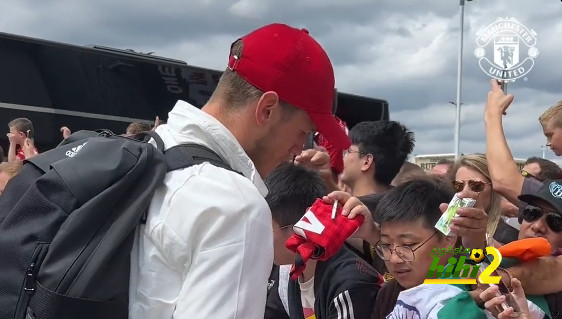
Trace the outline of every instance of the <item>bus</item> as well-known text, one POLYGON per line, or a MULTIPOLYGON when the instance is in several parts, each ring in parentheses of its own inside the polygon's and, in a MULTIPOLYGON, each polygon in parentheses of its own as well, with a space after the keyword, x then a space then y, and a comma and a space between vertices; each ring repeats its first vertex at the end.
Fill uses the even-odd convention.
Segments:
MULTIPOLYGON (((62 140, 61 127, 68 126, 72 131, 81 130, 108 129, 121 135, 132 121, 152 123, 157 116, 164 121, 177 100, 184 100, 200 108, 207 102, 221 75, 221 71, 190 65, 183 61, 127 50, 95 45, 79 46, 0 32, 0 110, 0 125, 7 134, 9 120, 20 117, 27 117, 33 122, 35 131, 34 139, 37 147, 41 152, 55 147, 62 140)), ((338 92, 335 100, 338 104, 336 115, 346 122, 350 128, 362 121, 389 120, 389 106, 386 100, 338 92)), ((9 143, 6 134, 0 134, 0 145, 6 150, 9 143)))
MULTIPOLYGON (((421 167, 425 172, 429 172, 439 161, 444 159, 454 161, 455 159, 455 153, 445 153, 441 154, 435 154, 415 155, 413 163, 421 167)), ((515 161, 521 171, 525 165, 526 159, 515 158, 515 161)))

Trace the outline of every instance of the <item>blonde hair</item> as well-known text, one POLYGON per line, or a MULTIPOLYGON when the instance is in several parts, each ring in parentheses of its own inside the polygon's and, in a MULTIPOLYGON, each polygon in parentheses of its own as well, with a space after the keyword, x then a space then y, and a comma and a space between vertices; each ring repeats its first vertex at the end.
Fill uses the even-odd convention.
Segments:
MULTIPOLYGON (((248 103, 258 99, 265 93, 248 82, 237 73, 229 68, 227 68, 223 73, 218 83, 215 92, 211 95, 211 100, 219 96, 229 107, 239 108, 242 107, 248 103)), ((230 55, 235 55, 242 59, 243 41, 240 39, 232 44, 230 55)))
POLYGON ((10 179, 14 177, 14 176, 18 174, 24 162, 20 161, 16 161, 14 162, 4 162, 0 163, 0 173, 4 173, 9 176, 10 179))
POLYGON ((562 124, 560 120, 559 112, 562 110, 562 101, 560 101, 555 105, 554 105, 549 108, 539 117, 539 121, 540 123, 543 127, 548 124, 548 123, 552 118, 556 118, 557 122, 556 124, 562 124))
MULTIPOLYGON (((485 154, 473 154, 471 155, 465 155, 459 158, 455 163, 451 172, 451 180, 454 180, 457 172, 460 167, 465 167, 480 173, 486 177, 491 184, 491 179, 485 154)), ((488 216, 487 229, 487 233, 493 236, 494 235, 501 216, 501 195, 495 192, 492 187, 489 207, 484 208, 488 216)))
POLYGON ((148 131, 152 130, 150 124, 146 123, 138 122, 133 122, 128 126, 126 130, 126 134, 136 134, 148 131))

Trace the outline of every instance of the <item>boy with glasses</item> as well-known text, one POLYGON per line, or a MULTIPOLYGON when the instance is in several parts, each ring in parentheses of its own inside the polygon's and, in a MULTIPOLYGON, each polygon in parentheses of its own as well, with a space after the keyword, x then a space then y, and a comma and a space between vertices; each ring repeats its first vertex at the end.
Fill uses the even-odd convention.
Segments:
MULTIPOLYGON (((376 300, 373 318, 385 318, 394 309, 400 293, 421 285, 425 279, 433 259, 432 250, 455 246, 457 236, 445 236, 433 227, 441 215, 440 204, 447 202, 454 196, 454 192, 449 183, 439 178, 424 178, 407 182, 391 190, 382 198, 377 207, 375 220, 380 224, 380 240, 375 246, 376 253, 383 259, 394 280, 387 282, 380 290, 376 300)), ((446 253, 440 260, 444 262, 450 257, 446 253)), ((443 264, 445 272, 447 266, 443 264)))

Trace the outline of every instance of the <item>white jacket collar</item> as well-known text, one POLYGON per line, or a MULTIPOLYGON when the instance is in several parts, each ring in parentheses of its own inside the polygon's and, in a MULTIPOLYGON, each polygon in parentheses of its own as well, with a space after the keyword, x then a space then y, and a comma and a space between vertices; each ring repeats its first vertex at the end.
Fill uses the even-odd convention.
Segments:
POLYGON ((261 194, 265 197, 268 191, 266 186, 251 160, 231 132, 215 118, 186 102, 179 100, 169 114, 167 124, 159 126, 156 131, 162 138, 167 149, 176 145, 186 143, 195 143, 207 146, 214 151, 230 165, 235 170, 241 173, 246 177, 251 180, 261 194))

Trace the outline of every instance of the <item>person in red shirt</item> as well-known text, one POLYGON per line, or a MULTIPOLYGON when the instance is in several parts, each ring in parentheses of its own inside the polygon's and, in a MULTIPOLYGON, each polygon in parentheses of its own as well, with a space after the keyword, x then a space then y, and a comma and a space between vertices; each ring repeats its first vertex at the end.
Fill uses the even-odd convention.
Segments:
POLYGON ((38 152, 34 145, 33 138, 34 131, 32 122, 26 118, 18 118, 11 121, 8 125, 10 131, 7 134, 10 144, 8 154, 8 162, 13 162, 19 160, 24 160, 38 154, 38 152))

